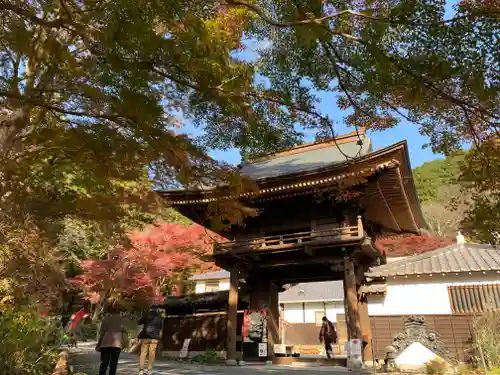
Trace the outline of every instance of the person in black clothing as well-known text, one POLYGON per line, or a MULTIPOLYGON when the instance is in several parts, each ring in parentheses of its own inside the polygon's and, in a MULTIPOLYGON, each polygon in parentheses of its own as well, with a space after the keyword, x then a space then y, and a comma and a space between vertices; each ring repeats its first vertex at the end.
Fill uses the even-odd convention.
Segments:
POLYGON ((152 375, 153 363, 155 359, 157 347, 161 339, 163 324, 163 318, 156 305, 153 305, 148 313, 147 313, 139 320, 138 324, 144 326, 138 337, 141 343, 140 366, 139 374, 144 375, 144 369, 146 357, 149 353, 148 370, 147 375, 152 375))
POLYGON ((324 342, 326 353, 329 360, 331 358, 332 348, 331 344, 336 343, 337 339, 337 334, 333 323, 328 320, 327 317, 322 317, 322 326, 320 330, 319 337, 320 342, 324 342))

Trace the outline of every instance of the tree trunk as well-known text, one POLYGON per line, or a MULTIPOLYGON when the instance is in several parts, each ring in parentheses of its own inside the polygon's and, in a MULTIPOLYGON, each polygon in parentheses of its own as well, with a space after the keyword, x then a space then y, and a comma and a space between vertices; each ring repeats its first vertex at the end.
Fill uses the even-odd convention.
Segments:
POLYGON ((104 293, 106 294, 102 295, 99 301, 96 305, 96 307, 92 316, 92 322, 95 323, 97 322, 99 318, 105 310, 107 306, 107 299, 108 293, 104 293))
POLYGON ((9 114, 4 114, 0 113, 0 158, 6 154, 11 150, 15 143, 16 138, 22 130, 26 128, 29 124, 30 106, 24 106, 13 111, 9 114))

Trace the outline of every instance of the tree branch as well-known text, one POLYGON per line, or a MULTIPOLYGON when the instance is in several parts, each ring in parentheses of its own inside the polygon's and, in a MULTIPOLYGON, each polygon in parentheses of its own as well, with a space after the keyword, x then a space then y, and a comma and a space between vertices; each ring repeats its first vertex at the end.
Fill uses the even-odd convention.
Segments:
POLYGON ((272 19, 266 15, 263 9, 256 5, 243 0, 228 0, 229 5, 239 5, 248 8, 257 14, 263 20, 267 23, 276 27, 282 28, 286 28, 307 25, 322 25, 326 21, 342 17, 346 15, 383 23, 397 25, 405 25, 429 27, 441 24, 443 25, 449 23, 463 19, 472 18, 478 18, 488 15, 483 14, 458 16, 453 18, 432 23, 421 23, 414 20, 397 20, 373 16, 369 14, 351 10, 349 9, 343 10, 323 17, 306 19, 292 22, 280 22, 272 19))
MULTIPOLYGON (((274 20, 267 16, 263 10, 259 7, 253 4, 247 2, 243 0, 229 0, 228 3, 234 5, 239 5, 247 8, 251 10, 257 14, 262 20, 271 25, 280 28, 287 28, 300 26, 315 25, 322 25, 326 21, 333 18, 339 17, 342 14, 332 15, 315 19, 307 19, 299 21, 291 22, 281 22, 274 20)), ((361 39, 357 37, 352 35, 334 31, 330 30, 331 33, 355 41, 361 41, 361 39)), ((345 15, 346 14, 351 11, 344 11, 345 15)))
POLYGON ((36 15, 29 11, 4 0, 0 0, 0 11, 11 11, 16 14, 24 17, 28 19, 32 22, 38 25, 51 28, 58 28, 66 24, 71 24, 70 20, 63 18, 58 18, 50 21, 42 19, 36 16, 36 15))
POLYGON ((9 98, 16 99, 22 102, 31 104, 35 106, 45 108, 59 113, 73 116, 95 118, 103 119, 113 121, 115 121, 121 118, 123 119, 132 120, 124 116, 121 116, 117 114, 97 114, 89 112, 82 111, 78 111, 70 110, 55 106, 36 99, 27 97, 10 92, 0 91, 0 95, 9 98))

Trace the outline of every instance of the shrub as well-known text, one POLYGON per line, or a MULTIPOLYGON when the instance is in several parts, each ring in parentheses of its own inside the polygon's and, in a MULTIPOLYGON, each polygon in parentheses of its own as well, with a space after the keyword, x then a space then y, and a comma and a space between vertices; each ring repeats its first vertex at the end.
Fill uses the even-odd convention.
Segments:
POLYGON ((214 350, 208 350, 202 354, 194 356, 191 360, 193 362, 198 363, 211 364, 216 363, 220 360, 218 360, 217 352, 214 350))
POLYGON ((465 364, 467 365, 458 365, 460 366, 456 367, 456 371, 455 374, 460 375, 484 375, 484 370, 479 368, 477 368, 470 364, 465 364))
POLYGON ((437 358, 433 359, 426 363, 426 373, 431 375, 434 374, 445 374, 448 369, 448 364, 442 360, 437 358))
POLYGON ((484 312, 482 316, 477 317, 474 322, 475 344, 475 354, 477 363, 482 366, 483 358, 487 367, 491 369, 493 368, 500 367, 500 310, 491 309, 484 312))
POLYGON ((51 373, 55 364, 59 358, 59 354, 60 346, 63 341, 64 336, 62 328, 55 320, 45 319, 40 316, 37 312, 27 309, 17 309, 9 308, 0 313, 0 337, 2 337, 2 342, 0 346, 0 374, 5 375, 45 375, 51 373))

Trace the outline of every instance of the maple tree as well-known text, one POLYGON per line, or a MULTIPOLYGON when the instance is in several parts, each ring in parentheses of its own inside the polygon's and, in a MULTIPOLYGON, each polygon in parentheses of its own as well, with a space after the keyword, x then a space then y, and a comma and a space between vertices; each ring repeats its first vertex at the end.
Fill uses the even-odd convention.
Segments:
POLYGON ((433 236, 424 236, 411 234, 409 235, 397 235, 381 237, 375 240, 375 246, 384 254, 388 257, 396 257, 411 256, 434 250, 440 248, 453 244, 453 241, 441 237, 433 236))
POLYGON ((123 217, 136 220, 137 225, 152 218, 146 215, 157 210, 159 203, 151 188, 170 186, 217 185, 230 182, 236 190, 242 188, 234 168, 215 161, 207 156, 205 148, 177 131, 180 125, 177 114, 201 124, 261 123, 269 113, 254 112, 242 91, 253 91, 253 69, 251 65, 233 58, 231 52, 238 49, 248 17, 245 10, 228 10, 216 3, 208 7, 204 1, 111 1, 89 0, 78 2, 70 0, 50 1, 0 0, 0 11, 2 18, 0 58, 0 208, 11 221, 31 215, 41 229, 57 232, 68 214, 79 219, 96 221, 103 226, 115 225, 119 229, 123 217))
POLYGON ((0 220, 0 310, 5 306, 31 306, 41 311, 45 309, 52 312, 57 311, 62 305, 62 293, 68 286, 63 267, 64 259, 54 246, 45 238, 44 233, 37 228, 31 221, 27 220, 23 223, 14 222, 8 225, 0 220))
POLYGON ((212 264, 207 264, 200 258, 209 252, 214 240, 219 238, 216 234, 207 232, 204 228, 196 224, 188 226, 181 224, 153 223, 142 231, 133 231, 130 235, 131 246, 114 248, 108 255, 107 259, 91 260, 87 259, 81 262, 82 274, 74 278, 74 283, 82 289, 88 299, 98 306, 97 315, 103 305, 109 301, 117 300, 123 303, 127 301, 135 305, 148 304, 163 301, 166 287, 174 281, 174 283, 196 271, 206 271, 215 269, 212 264))

